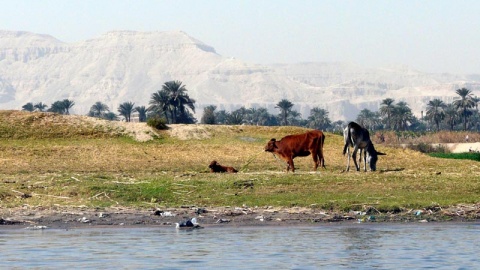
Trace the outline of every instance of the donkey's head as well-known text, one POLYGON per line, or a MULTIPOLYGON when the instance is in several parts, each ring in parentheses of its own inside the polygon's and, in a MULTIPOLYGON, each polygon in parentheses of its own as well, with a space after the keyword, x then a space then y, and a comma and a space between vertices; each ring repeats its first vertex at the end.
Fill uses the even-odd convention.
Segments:
POLYGON ((367 145, 367 163, 369 164, 371 172, 372 171, 376 171, 376 164, 378 160, 378 156, 381 155, 386 155, 385 153, 379 152, 374 149, 373 144, 370 143, 368 147, 367 145))

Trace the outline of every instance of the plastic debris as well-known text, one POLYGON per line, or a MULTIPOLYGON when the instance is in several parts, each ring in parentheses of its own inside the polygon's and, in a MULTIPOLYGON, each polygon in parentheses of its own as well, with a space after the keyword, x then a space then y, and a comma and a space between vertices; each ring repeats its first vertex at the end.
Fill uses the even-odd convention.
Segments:
POLYGON ((197 221, 196 218, 191 218, 191 219, 184 221, 180 223, 175 223, 177 229, 191 229, 204 228, 200 226, 197 221))
POLYGON ((31 230, 43 230, 49 228, 46 226, 40 225, 36 225, 31 227, 27 227, 24 229, 31 230))

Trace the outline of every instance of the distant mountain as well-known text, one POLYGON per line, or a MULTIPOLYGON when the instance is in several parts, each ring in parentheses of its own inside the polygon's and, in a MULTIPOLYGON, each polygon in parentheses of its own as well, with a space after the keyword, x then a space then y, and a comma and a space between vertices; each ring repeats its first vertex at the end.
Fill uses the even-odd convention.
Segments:
POLYGON ((116 112, 119 104, 128 101, 147 106, 151 97, 166 81, 179 80, 185 84, 190 97, 196 100, 197 116, 199 120, 205 105, 217 105, 218 109, 234 110, 242 106, 249 107, 264 106, 276 115, 275 103, 285 98, 296 104, 294 108, 307 118, 312 107, 320 107, 329 110, 331 120, 351 120, 364 108, 376 111, 385 97, 407 102, 418 117, 430 99, 439 98, 449 103, 456 97, 455 90, 464 86, 480 96, 480 75, 428 74, 407 67, 367 68, 347 63, 309 63, 264 65, 252 64, 217 54, 214 48, 201 42, 180 31, 168 32, 144 32, 122 31, 109 32, 97 38, 75 43, 65 43, 50 36, 24 32, 0 31, 0 109, 19 109, 28 102, 50 104, 57 100, 70 99, 76 102, 71 113, 85 114, 95 102, 100 101, 108 105, 111 111, 116 112))

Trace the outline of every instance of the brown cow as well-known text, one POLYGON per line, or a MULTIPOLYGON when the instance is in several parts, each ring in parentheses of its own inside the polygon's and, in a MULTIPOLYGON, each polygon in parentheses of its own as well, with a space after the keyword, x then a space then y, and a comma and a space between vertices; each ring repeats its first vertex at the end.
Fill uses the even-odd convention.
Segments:
POLYGON ((264 151, 270 152, 279 156, 287 162, 287 172, 291 169, 293 173, 295 170, 293 159, 298 156, 302 157, 312 155, 314 163, 314 170, 317 170, 318 166, 325 168, 325 165, 323 153, 323 148, 325 137, 322 131, 317 130, 313 130, 302 134, 290 135, 283 138, 279 141, 273 138, 267 144, 264 151))
POLYGON ((209 167, 212 173, 222 173, 226 172, 231 173, 237 173, 238 171, 232 167, 224 166, 220 165, 217 161, 214 160, 210 163, 209 167))

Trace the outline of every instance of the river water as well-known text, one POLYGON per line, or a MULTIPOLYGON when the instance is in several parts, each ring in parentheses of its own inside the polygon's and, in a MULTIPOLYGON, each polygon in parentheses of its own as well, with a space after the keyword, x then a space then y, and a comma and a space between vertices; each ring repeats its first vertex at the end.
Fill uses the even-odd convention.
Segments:
POLYGON ((343 225, 335 224, 331 225, 321 224, 315 226, 291 227, 262 226, 258 227, 211 227, 190 231, 179 230, 169 227, 129 228, 93 228, 66 230, 53 229, 37 230, 15 229, 0 229, 0 269, 7 269, 197 269, 392 269, 480 269, 480 223, 394 224, 370 223, 352 224, 343 225))

